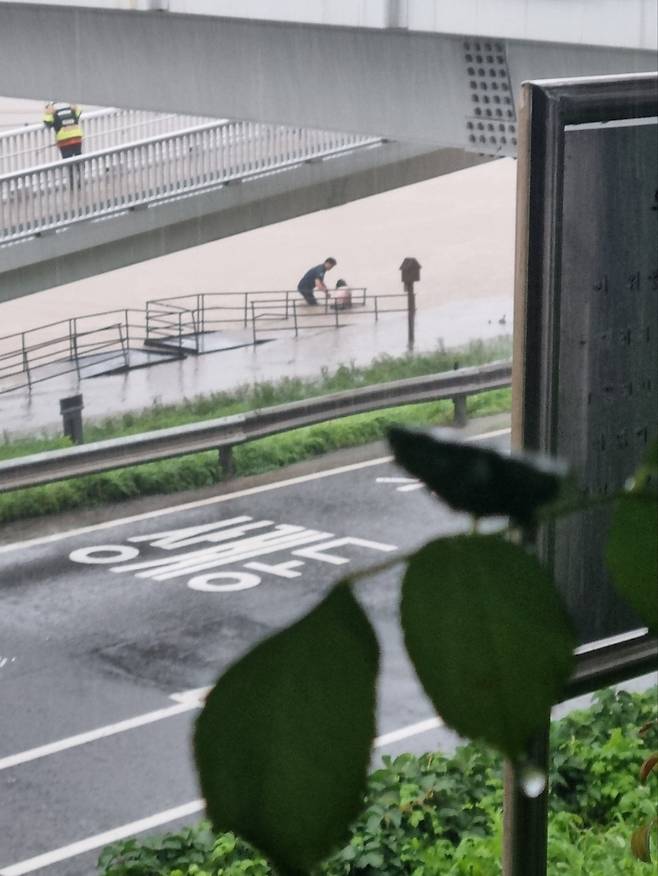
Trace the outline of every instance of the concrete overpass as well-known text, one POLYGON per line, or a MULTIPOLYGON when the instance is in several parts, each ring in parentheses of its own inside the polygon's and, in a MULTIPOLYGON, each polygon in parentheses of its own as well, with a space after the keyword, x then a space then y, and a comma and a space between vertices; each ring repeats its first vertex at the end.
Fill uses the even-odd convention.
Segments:
POLYGON ((393 140, 506 153, 513 152, 513 131, 497 127, 514 122, 513 103, 505 102, 524 79, 646 71, 656 67, 656 3, 652 0, 514 0, 396 0, 280 0, 275 4, 258 0, 98 0, 92 8, 82 2, 53 0, 49 3, 0 2, 0 82, 8 95, 39 98, 55 92, 80 102, 268 122, 382 136, 393 140))
POLYGON ((6 94, 19 97, 63 96, 83 103, 247 120, 373 136, 393 141, 386 149, 354 156, 349 167, 333 162, 305 166, 294 177, 272 176, 258 185, 223 191, 221 206, 216 192, 178 201, 178 208, 132 214, 130 228, 116 219, 79 227, 75 248, 58 235, 41 239, 30 253, 17 244, 0 251, 5 298, 14 296, 364 196, 482 161, 484 156, 515 155, 517 142, 515 98, 523 79, 646 71, 656 67, 656 6, 654 0, 538 0, 404 0, 195 0, 96 0, 92 8, 82 0, 36 2, 0 2, 0 81, 6 94))

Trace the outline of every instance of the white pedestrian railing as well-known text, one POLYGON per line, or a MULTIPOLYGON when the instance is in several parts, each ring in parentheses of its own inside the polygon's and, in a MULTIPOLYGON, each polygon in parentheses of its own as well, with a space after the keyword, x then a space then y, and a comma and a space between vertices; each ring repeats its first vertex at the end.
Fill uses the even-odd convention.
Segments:
MULTIPOLYGON (((133 110, 106 108, 82 113, 81 120, 84 136, 85 152, 95 152, 156 136, 160 136, 212 121, 208 118, 133 110)), ((0 176, 56 161, 60 158, 55 143, 53 132, 42 124, 32 124, 0 133, 0 176)))
POLYGON ((378 146, 383 142, 378 138, 316 130, 289 128, 250 122, 214 121, 168 135, 150 138, 130 145, 117 147, 0 176, 0 245, 65 228, 76 223, 118 214, 240 181, 286 170, 304 163, 338 156, 354 150, 378 146))

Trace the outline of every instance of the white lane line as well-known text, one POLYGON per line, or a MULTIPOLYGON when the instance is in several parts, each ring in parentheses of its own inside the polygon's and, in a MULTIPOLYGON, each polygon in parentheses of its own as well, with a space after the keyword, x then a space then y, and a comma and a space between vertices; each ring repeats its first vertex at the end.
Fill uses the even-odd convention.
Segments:
POLYGON ((427 732, 431 730, 440 728, 444 726, 444 722, 439 717, 433 717, 379 736, 374 741, 374 748, 384 747, 407 738, 427 732))
MULTIPOLYGON (((242 497, 254 495, 369 467, 385 464, 393 461, 393 457, 388 455, 377 458, 322 471, 257 486, 201 500, 172 506, 140 514, 104 522, 41 537, 0 546, 0 554, 12 551, 55 542, 75 536, 107 529, 147 519, 155 518, 173 513, 182 512, 225 502, 242 497)), ((511 429, 504 428, 468 437, 464 440, 469 442, 485 440, 509 434, 511 429)))
POLYGON ((52 865, 134 835, 202 811, 205 805, 204 800, 195 800, 190 802, 88 838, 6 867, 0 870, 0 876, 20 876, 52 865))
MULTIPOLYGON (((205 806, 204 800, 195 800, 190 802, 88 838, 0 869, 0 876, 23 876, 36 870, 64 861, 81 854, 98 849, 113 842, 128 838, 145 831, 202 811, 205 806)), ((396 741, 414 736, 443 725, 439 718, 432 718, 399 729, 377 737, 374 741, 374 748, 383 747, 396 741)))
POLYGON ((76 747, 178 715, 201 707, 201 703, 198 698, 188 697, 184 694, 179 694, 180 699, 173 705, 139 715, 125 720, 84 732, 11 755, 0 758, 0 771, 10 768, 76 747))

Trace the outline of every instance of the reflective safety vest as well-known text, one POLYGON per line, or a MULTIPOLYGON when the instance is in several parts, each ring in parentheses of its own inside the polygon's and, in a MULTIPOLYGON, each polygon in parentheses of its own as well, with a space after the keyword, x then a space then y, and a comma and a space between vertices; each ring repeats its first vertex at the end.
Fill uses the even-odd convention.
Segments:
POLYGON ((62 147, 80 144, 83 138, 83 133, 79 121, 81 113, 80 108, 63 102, 47 105, 43 119, 44 124, 54 130, 57 147, 62 147))

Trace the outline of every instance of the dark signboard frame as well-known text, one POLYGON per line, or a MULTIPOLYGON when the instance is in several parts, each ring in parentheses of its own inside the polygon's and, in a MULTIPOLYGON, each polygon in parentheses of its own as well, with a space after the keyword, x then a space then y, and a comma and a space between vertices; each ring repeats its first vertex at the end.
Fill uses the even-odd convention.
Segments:
MULTIPOLYGON (((567 130, 572 126, 602 123, 627 124, 626 131, 658 116, 658 73, 531 82, 522 85, 518 161, 513 392, 514 399, 512 433, 514 447, 560 456, 559 430, 565 392, 559 381, 561 345, 566 326, 563 321, 564 248, 567 223, 565 196, 567 130)), ((555 573, 576 623, 580 641, 585 643, 634 630, 642 625, 617 601, 603 572, 592 582, 567 582, 555 573), (586 591, 597 616, 590 619, 587 606, 582 603, 586 591)), ((539 551, 545 561, 555 570, 567 524, 545 526, 539 536, 539 551)), ((653 383, 657 413, 649 428, 649 438, 655 437, 658 421, 658 372, 653 383)), ((636 209, 650 211, 653 205, 643 202, 636 209)), ((600 516, 589 529, 600 528, 600 516)), ((658 324, 651 343, 657 343, 658 324)), ((583 283, 591 283, 591 278, 583 276, 583 283)), ((658 206, 657 189, 654 206, 658 206)), ((602 125, 601 132, 610 130, 602 125)))

